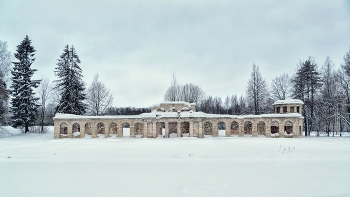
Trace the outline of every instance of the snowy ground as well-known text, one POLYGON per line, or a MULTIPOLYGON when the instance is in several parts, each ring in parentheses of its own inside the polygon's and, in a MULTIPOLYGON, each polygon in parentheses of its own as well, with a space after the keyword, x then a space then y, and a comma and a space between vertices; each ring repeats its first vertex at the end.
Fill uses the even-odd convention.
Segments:
POLYGON ((297 139, 275 139, 260 137, 256 138, 248 137, 241 138, 237 137, 228 138, 224 137, 199 139, 194 138, 146 139, 114 138, 82 139, 53 139, 52 127, 47 134, 22 134, 15 131, 12 137, 0 138, 0 197, 7 197, 56 197, 80 196, 89 197, 102 196, 106 197, 113 196, 270 196, 299 196, 324 196, 341 197, 350 196, 350 137, 312 137, 297 139))

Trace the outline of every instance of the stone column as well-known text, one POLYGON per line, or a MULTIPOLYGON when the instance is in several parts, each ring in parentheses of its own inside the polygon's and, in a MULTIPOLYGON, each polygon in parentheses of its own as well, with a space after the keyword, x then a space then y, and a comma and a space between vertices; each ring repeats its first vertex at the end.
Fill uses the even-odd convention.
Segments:
POLYGON ((118 123, 117 128, 117 137, 120 138, 123 136, 123 129, 122 125, 119 125, 118 123))
POLYGON ((182 137, 181 130, 181 123, 179 119, 177 122, 177 137, 182 137))
POLYGON ((67 131, 68 138, 72 138, 73 137, 72 132, 72 128, 73 124, 69 123, 68 122, 67 131))
POLYGON ((268 122, 265 126, 266 136, 267 137, 271 137, 271 126, 268 122))
POLYGON ((244 125, 239 125, 239 137, 244 137, 244 131, 245 133, 244 129, 244 125))
POLYGON ((169 136, 169 122, 166 121, 165 124, 165 138, 168 138, 169 136))
POLYGON ((279 138, 284 138, 284 125, 279 124, 278 131, 279 129, 279 138))
POLYGON ((190 121, 189 124, 189 137, 193 137, 194 130, 193 129, 193 121, 190 121))
POLYGON ((199 121, 198 136, 198 138, 204 138, 203 127, 203 121, 201 121, 203 120, 199 121))
POLYGON ((156 138, 157 136, 157 129, 156 125, 157 127, 157 122, 153 122, 152 129, 153 134, 153 138, 156 138))
POLYGON ((135 133, 134 126, 131 126, 130 124, 130 138, 135 138, 135 133))
POLYGON ((84 138, 85 136, 85 126, 86 122, 82 122, 78 125, 80 125, 80 138, 84 138))
POLYGON ((149 137, 147 136, 148 128, 147 122, 144 122, 143 135, 142 137, 145 138, 149 137))
POLYGON ((257 124, 252 124, 252 137, 258 137, 257 126, 257 124))
POLYGON ((293 124, 293 128, 292 126, 293 130, 293 138, 299 138, 300 137, 299 134, 299 129, 297 125, 298 124, 293 124))
POLYGON ((59 124, 55 122, 54 125, 54 138, 56 139, 60 137, 60 125, 57 125, 59 124))
POLYGON ((230 137, 231 135, 231 125, 226 123, 225 124, 225 135, 226 137, 230 137))
POLYGON ((91 124, 92 138, 97 138, 97 129, 98 129, 96 124, 91 123, 93 124, 91 124))
POLYGON ((213 126, 212 124, 213 129, 212 127, 213 131, 212 129, 213 133, 212 134, 213 137, 217 137, 218 135, 218 131, 219 133, 218 128, 218 123, 215 123, 215 121, 213 126))

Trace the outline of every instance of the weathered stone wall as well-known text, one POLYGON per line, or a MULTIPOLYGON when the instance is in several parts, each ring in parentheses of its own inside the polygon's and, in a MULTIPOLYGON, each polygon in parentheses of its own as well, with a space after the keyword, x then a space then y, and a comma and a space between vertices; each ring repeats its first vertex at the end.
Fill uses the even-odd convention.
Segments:
POLYGON ((101 137, 109 137, 113 134, 117 134, 117 137, 123 137, 123 126, 130 125, 130 137, 133 138, 137 135, 141 135, 146 138, 156 138, 161 132, 161 125, 165 124, 165 138, 169 137, 169 133, 177 133, 178 137, 181 137, 184 132, 189 132, 190 137, 204 138, 204 134, 211 135, 214 137, 218 137, 218 124, 225 124, 225 133, 227 137, 234 135, 243 136, 247 135, 255 137, 260 135, 262 136, 271 137, 271 126, 275 126, 278 130, 278 137, 292 137, 296 138, 301 137, 303 119, 299 117, 291 117, 247 118, 207 118, 201 117, 175 118, 171 118, 165 117, 167 118, 117 118, 113 119, 109 118, 90 119, 88 118, 82 119, 78 118, 74 119, 64 119, 54 118, 54 138, 67 137, 78 137, 82 138, 90 134, 92 138, 101 137), (292 124, 292 134, 285 136, 284 126, 292 124), (67 134, 62 134, 63 126, 67 128, 67 134), (248 131, 245 125, 251 125, 248 131), (79 132, 74 132, 72 131, 81 131, 79 132))

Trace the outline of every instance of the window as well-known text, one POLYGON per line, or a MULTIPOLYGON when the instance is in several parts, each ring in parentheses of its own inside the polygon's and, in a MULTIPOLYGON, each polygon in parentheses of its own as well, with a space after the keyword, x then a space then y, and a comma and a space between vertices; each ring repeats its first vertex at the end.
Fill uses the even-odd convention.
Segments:
POLYGON ((277 107, 277 113, 280 113, 280 107, 277 107))
POLYGON ((300 113, 300 107, 299 106, 295 109, 297 109, 297 113, 300 113))
POLYGON ((290 113, 294 113, 294 107, 290 107, 290 113))
POLYGON ((287 113, 287 106, 284 106, 283 109, 283 113, 287 113))

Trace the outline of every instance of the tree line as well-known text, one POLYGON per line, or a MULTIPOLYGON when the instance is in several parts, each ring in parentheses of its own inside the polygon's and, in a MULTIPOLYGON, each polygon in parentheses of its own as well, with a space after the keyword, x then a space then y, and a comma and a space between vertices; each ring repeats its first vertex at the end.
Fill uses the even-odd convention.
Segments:
MULTIPOLYGON (((197 104, 197 111, 216 114, 230 114, 234 115, 251 114, 273 113, 272 105, 274 101, 290 98, 300 99, 304 102, 303 109, 305 135, 310 135, 310 131, 316 131, 318 135, 324 133, 328 135, 343 131, 349 131, 350 125, 350 49, 344 56, 344 61, 337 70, 330 57, 327 57, 323 64, 316 63, 315 59, 310 57, 297 63, 296 72, 291 76, 285 73, 272 79, 270 84, 263 78, 258 65, 253 64, 251 74, 247 84, 245 95, 229 95, 224 98, 205 94, 201 87, 193 83, 179 84, 174 73, 169 87, 164 94, 164 101, 184 101, 197 104)), ((35 61, 35 49, 27 35, 18 46, 16 52, 12 55, 9 51, 6 42, 0 41, 0 124, 23 128, 27 132, 29 126, 36 125, 53 125, 52 117, 57 113, 96 115, 133 115, 150 112, 150 108, 120 107, 112 107, 113 96, 109 89, 99 80, 97 73, 88 88, 82 79, 83 75, 80 65, 81 61, 74 47, 66 45, 57 61, 54 73, 57 79, 52 81, 46 78, 33 80, 32 76, 37 70, 30 67, 35 61)))
POLYGON ((220 97, 208 95, 197 85, 193 84, 189 84, 179 85, 174 73, 170 86, 164 94, 164 101, 185 101, 197 104, 197 111, 215 114, 229 114, 233 115, 254 114, 256 115, 270 113, 275 113, 272 104, 277 100, 282 100, 290 98, 302 100, 304 102, 302 114, 304 117, 304 128, 305 136, 309 136, 311 131, 315 131, 318 136, 324 134, 328 136, 338 134, 344 131, 350 131, 350 49, 344 56, 344 61, 337 70, 330 57, 327 57, 324 63, 320 65, 316 63, 314 58, 310 57, 303 61, 301 60, 297 63, 296 72, 291 76, 285 73, 272 79, 270 84, 263 78, 258 65, 253 64, 250 78, 247 83, 246 91, 246 95, 235 95, 227 96, 223 99, 220 97), (192 87, 189 92, 183 87, 192 87))
POLYGON ((149 112, 151 108, 140 108, 128 107, 122 108, 112 107, 113 100, 113 96, 109 89, 99 80, 98 74, 96 74, 90 86, 86 88, 86 86, 82 79, 83 75, 80 65, 81 61, 74 47, 67 45, 64 47, 63 52, 58 58, 54 72, 57 79, 51 82, 48 78, 33 80, 32 77, 37 70, 30 68, 35 61, 35 55, 36 51, 30 39, 27 35, 17 47, 16 53, 12 56, 8 49, 7 42, 0 41, 0 125, 10 125, 16 128, 18 127, 23 128, 25 133, 29 131, 29 127, 35 125, 41 125, 41 131, 43 131, 45 125, 53 125, 53 118, 56 113, 61 113, 81 115, 128 115, 149 112))

